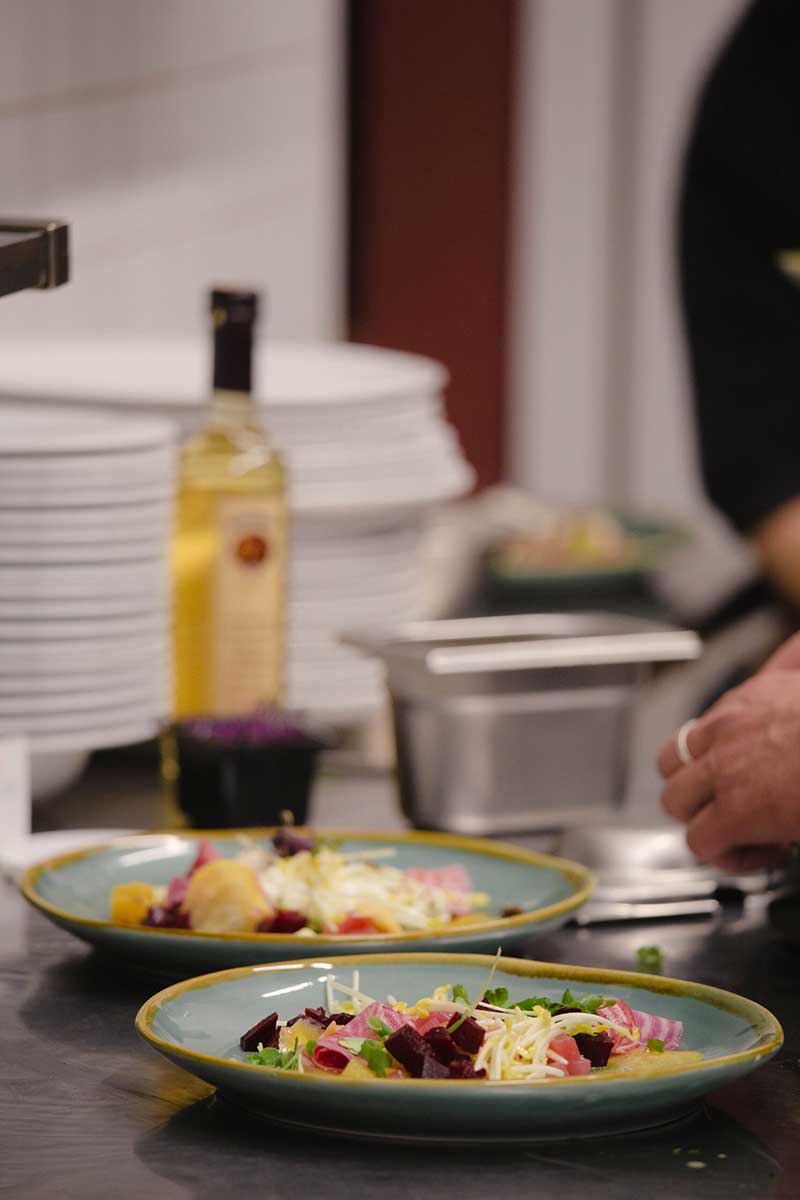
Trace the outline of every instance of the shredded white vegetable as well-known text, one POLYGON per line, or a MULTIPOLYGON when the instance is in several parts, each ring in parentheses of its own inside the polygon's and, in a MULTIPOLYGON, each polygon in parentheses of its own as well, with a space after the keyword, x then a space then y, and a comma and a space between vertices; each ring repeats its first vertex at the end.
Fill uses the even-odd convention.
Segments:
MULTIPOLYGON (((513 1007, 483 1006, 479 1009, 460 1000, 448 999, 450 987, 444 986, 435 990, 432 996, 417 1000, 417 1006, 427 1011, 470 1016, 482 1026, 485 1037, 474 1061, 475 1069, 486 1069, 487 1079, 528 1081, 564 1077, 568 1072, 568 1060, 552 1049, 552 1042, 561 1035, 582 1032, 596 1033, 605 1030, 630 1037, 630 1030, 597 1014, 582 1012, 572 1012, 553 1015, 541 1006, 529 1011, 513 1007)), ((329 1011, 333 1011, 335 993, 347 996, 355 1014, 376 1001, 361 991, 359 971, 354 971, 352 986, 339 982, 333 975, 327 978, 326 983, 329 1011)), ((498 963, 496 958, 486 986, 479 993, 479 998, 489 987, 498 963)))
POLYGON ((307 931, 334 931, 352 914, 371 919, 380 932, 421 931, 436 929, 448 924, 456 913, 466 913, 487 907, 490 898, 482 893, 458 890, 414 878, 396 866, 383 862, 397 854, 390 846, 345 853, 323 845, 313 852, 305 851, 283 858, 254 842, 245 843, 238 858, 255 872, 266 898, 274 908, 301 913, 307 918, 307 931))

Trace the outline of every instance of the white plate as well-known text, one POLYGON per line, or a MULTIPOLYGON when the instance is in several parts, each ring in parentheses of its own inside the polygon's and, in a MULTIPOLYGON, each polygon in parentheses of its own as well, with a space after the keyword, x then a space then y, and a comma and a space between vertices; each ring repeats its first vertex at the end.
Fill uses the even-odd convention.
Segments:
POLYGON ((311 718, 326 724, 346 726, 355 725, 369 719, 384 706, 385 698, 383 694, 363 694, 343 695, 336 692, 321 692, 316 689, 310 692, 288 686, 287 691, 288 702, 292 708, 304 711, 311 718))
POLYGON ((69 534, 71 540, 78 540, 82 537, 101 538, 118 535, 121 530, 134 531, 140 527, 147 530, 169 526, 172 520, 173 506, 169 500, 148 504, 115 505, 111 512, 106 505, 63 508, 59 507, 5 508, 0 503, 0 536, 4 537, 7 531, 14 534, 30 531, 32 535, 69 534))
POLYGON ((0 694, 0 716, 7 719, 11 716, 24 720, 30 716, 40 716, 48 714, 84 713, 90 709, 109 710, 134 706, 162 713, 167 706, 168 691, 163 684, 157 685, 149 681, 141 685, 128 688, 116 688, 105 691, 82 691, 52 692, 39 696, 5 696, 0 694))
MULTIPOLYGON (((2 486, 34 486, 39 483, 46 483, 52 486, 138 486, 144 484, 169 482, 175 474, 176 452, 172 446, 139 451, 132 453, 105 453, 63 455, 44 453, 38 456, 6 454, 0 443, 0 482, 2 486)), ((0 404, 0 429, 2 426, 2 408, 0 404)))
POLYGON ((111 543, 120 543, 137 547, 144 543, 162 545, 171 535, 171 524, 166 520, 155 524, 127 525, 118 527, 111 517, 101 526, 94 528, 78 527, 73 530, 63 526, 51 527, 14 528, 0 522, 0 546, 6 549, 17 547, 41 549, 48 551, 64 547, 71 552, 83 551, 88 554, 111 543))
MULTIPOLYGON (((4 401, 0 405, 0 445, 4 457, 8 455, 64 454, 113 451, 166 446, 174 442, 174 429, 168 422, 125 418, 116 414, 99 414, 95 411, 66 410, 62 407, 43 408, 25 403, 15 404, 4 401)), ((51 361, 45 364, 42 360, 47 353, 39 339, 34 343, 28 343, 29 357, 26 383, 21 390, 22 395, 29 391, 39 370, 51 375, 55 364, 51 361)), ((97 375, 94 390, 105 387, 108 381, 97 375)), ((86 371, 93 373, 92 358, 87 358, 83 364, 86 371)), ((6 353, 9 348, 4 341, 2 360, 7 364, 6 353)))
POLYGON ((104 488, 94 487, 45 487, 41 488, 21 487, 17 488, 7 487, 0 492, 0 504, 7 510, 38 508, 51 508, 56 505, 66 508, 79 508, 92 507, 110 510, 118 506, 126 506, 134 504, 156 504, 171 501, 173 494, 172 485, 159 483, 136 487, 104 488))
POLYGON ((0 598, 7 599, 59 600, 69 598, 97 599, 101 597, 138 596, 152 596, 164 591, 167 578, 167 566, 165 561, 157 559, 151 562, 88 566, 0 566, 0 598))
POLYGON ((413 470, 418 463, 435 465, 447 457, 457 444, 452 429, 441 420, 422 427, 411 425, 406 428, 403 435, 388 436, 382 433, 373 440, 351 441, 349 435, 343 435, 343 424, 338 422, 339 440, 335 442, 285 445, 283 450, 292 475, 321 473, 383 469, 413 470))
POLYGON ((163 615, 169 611, 169 602, 165 585, 150 592, 144 591, 117 596, 95 596, 61 599, 57 598, 31 599, 26 597, 4 599, 0 588, 0 618, 13 620, 20 619, 67 619, 108 618, 118 616, 163 615))
MULTIPOLYGON (((209 349, 204 337, 185 338, 32 338, 4 339, 0 371, 0 395, 49 398, 78 403, 92 399, 108 404, 138 403, 155 406, 196 406, 207 394, 210 378, 209 349)), ((272 408, 326 407, 361 401, 371 405, 397 405, 404 397, 441 391, 447 382, 447 372, 438 362, 420 356, 349 343, 271 343, 260 348, 256 357, 256 387, 272 408)))
POLYGON ((152 692, 165 691, 170 685, 171 669, 166 660, 155 664, 148 661, 92 671, 62 669, 46 672, 41 675, 0 671, 0 696, 11 698, 22 706, 29 698, 50 697, 67 707, 72 698, 78 698, 85 693, 108 690, 112 691, 129 689, 134 692, 148 689, 152 692))
POLYGON ((381 623, 391 617, 396 618, 414 608, 419 602, 417 589, 411 588, 402 592, 398 590, 381 596, 365 595, 354 592, 348 596, 301 599, 293 596, 290 601, 287 619, 290 628, 296 633, 306 630, 335 626, 336 622, 359 621, 372 617, 371 623, 381 623))
POLYGON ((149 712, 164 712, 166 707, 167 690, 163 684, 155 685, 151 680, 137 686, 121 687, 115 689, 19 696, 5 696, 0 691, 0 718, 17 718, 24 722, 29 717, 98 711, 114 710, 131 705, 145 709, 149 712))
POLYGON ((51 545, 25 545, 19 542, 6 544, 0 532, 0 563, 19 566, 28 565, 101 565, 109 563, 132 563, 152 560, 162 554, 166 554, 168 542, 165 536, 138 541, 129 540, 77 544, 65 543, 51 545))
POLYGON ((162 614, 148 614, 140 616, 63 620, 6 620, 0 613, 0 642, 25 640, 40 641, 68 641, 99 637, 126 637, 153 634, 164 637, 168 630, 166 617, 162 614))
POLYGON ((343 562, 336 571, 316 570, 293 567, 290 572, 289 603, 296 601, 301 604, 312 600, 322 606, 356 596, 367 602, 370 598, 380 599, 387 596, 408 594, 420 586, 421 574, 413 565, 404 565, 393 571, 359 572, 356 566, 343 562))
MULTIPOLYGON (((34 803, 48 798, 66 789, 76 781, 85 769, 90 756, 90 750, 78 750, 50 754, 32 753, 30 759, 31 792, 34 803)), ((11 848, 5 840, 0 848, 0 863, 10 861, 7 857, 11 848)))
POLYGON ((465 495, 475 483, 475 473, 467 463, 459 462, 453 464, 436 479, 426 481, 425 486, 410 487, 389 482, 386 486, 362 489, 356 484, 348 487, 304 488, 297 493, 290 493, 290 507, 294 518, 317 521, 350 532, 357 530, 375 530, 408 523, 435 506, 465 495))
POLYGON ((149 662, 155 672, 171 650, 168 640, 154 636, 149 637, 79 640, 43 642, 34 641, 7 643, 0 643, 0 674, 19 674, 27 672, 39 675, 67 671, 72 668, 86 672, 149 662))
POLYGON ((351 448, 357 451, 368 445, 380 445, 406 439, 410 430, 432 428, 444 419, 444 410, 440 397, 432 393, 404 397, 396 407, 370 405, 366 403, 342 403, 335 406, 291 409, 287 407, 275 409, 267 400, 264 404, 262 420, 283 452, 302 452, 307 448, 338 451, 343 448, 351 448), (342 437, 346 429, 346 442, 342 437))
POLYGON ((28 742, 33 753, 58 753, 75 750, 96 750, 142 743, 150 740, 158 734, 162 722, 153 717, 134 724, 103 725, 93 729, 87 729, 77 732, 54 735, 29 735, 28 742))
POLYGON ((43 737, 56 736, 66 733, 76 733, 97 728, 101 722, 106 721, 110 724, 132 724, 165 717, 166 705, 162 697, 159 702, 153 701, 137 704, 121 704, 93 710, 20 716, 0 716, 0 736, 17 734, 38 735, 43 737))
POLYGON ((342 561, 362 562, 377 566, 391 567, 398 562, 408 562, 417 555, 421 542, 421 532, 416 525, 388 531, 383 534, 366 533, 362 535, 344 534, 297 522, 292 531, 292 561, 301 565, 329 563, 335 567, 342 561))

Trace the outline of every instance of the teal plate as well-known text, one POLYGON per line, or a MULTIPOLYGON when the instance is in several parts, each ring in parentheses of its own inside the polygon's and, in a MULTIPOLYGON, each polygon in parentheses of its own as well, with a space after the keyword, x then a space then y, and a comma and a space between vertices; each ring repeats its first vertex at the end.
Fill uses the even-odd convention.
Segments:
MULTIPOLYGON (((433 868, 459 862, 468 870, 474 888, 490 895, 489 919, 473 926, 454 926, 435 932, 365 935, 326 935, 313 939, 290 934, 209 934, 186 930, 167 930, 113 923, 108 916, 112 886, 135 880, 162 885, 191 867, 200 837, 207 836, 222 855, 233 856, 239 851, 238 830, 206 832, 191 831, 120 838, 112 843, 57 857, 32 867, 21 880, 24 896, 56 924, 104 951, 155 969, 181 976, 219 968, 292 959, 310 950, 323 956, 402 949, 494 951, 500 942, 507 948, 561 926, 588 897, 592 882, 590 872, 578 864, 494 842, 455 836, 412 832, 393 834, 329 830, 316 832, 340 840, 347 852, 388 846, 394 850, 392 865, 433 868), (505 919, 499 913, 508 906, 521 906, 525 912, 505 919)), ((269 837, 271 831, 250 831, 253 837, 269 837)))
POLYGON ((330 972, 349 983, 353 968, 360 970, 360 990, 376 998, 394 997, 411 1003, 443 984, 462 982, 472 996, 485 986, 492 956, 411 953, 310 960, 229 970, 174 985, 151 998, 137 1014, 136 1029, 159 1053, 215 1087, 228 1099, 261 1116, 296 1127, 358 1137, 454 1143, 498 1143, 599 1135, 642 1129, 686 1117, 707 1093, 744 1075, 769 1059, 783 1043, 782 1028, 768 1010, 740 996, 704 985, 639 974, 501 958, 494 982, 508 987, 512 1003, 533 993, 556 999, 575 984, 622 999, 636 1009, 684 1021, 683 1049, 702 1051, 703 1060, 650 1079, 603 1079, 602 1074, 532 1083, 435 1080, 345 1080, 336 1076, 302 1074, 251 1065, 238 1047, 239 1036, 272 1010, 284 1021, 303 1009, 325 1003, 325 980, 330 972))

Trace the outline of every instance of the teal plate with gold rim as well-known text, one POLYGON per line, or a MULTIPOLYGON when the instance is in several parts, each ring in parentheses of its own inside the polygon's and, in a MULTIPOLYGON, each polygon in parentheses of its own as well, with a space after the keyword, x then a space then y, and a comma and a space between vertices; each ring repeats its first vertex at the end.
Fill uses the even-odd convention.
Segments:
POLYGON ((160 1054, 218 1089, 222 1096, 256 1114, 293 1127, 355 1137, 447 1143, 511 1143, 634 1131, 681 1119, 693 1111, 706 1094, 750 1072, 770 1058, 782 1045, 782 1029, 772 1014, 753 1001, 709 986, 654 976, 501 958, 493 983, 508 988, 511 1003, 534 994, 556 999, 569 987, 617 997, 637 1009, 684 1022, 682 1048, 702 1053, 702 1060, 650 1078, 604 1078, 601 1070, 583 1078, 553 1079, 537 1083, 406 1079, 348 1080, 334 1075, 302 1074, 249 1064, 238 1045, 240 1035, 273 1010, 283 1022, 305 1008, 325 1004, 325 981, 331 973, 347 984, 357 968, 361 991, 376 999, 394 998, 412 1003, 443 984, 463 983, 470 995, 481 994, 494 959, 486 955, 414 953, 328 958, 321 956, 295 962, 247 967, 199 977, 164 989, 144 1004, 136 1018, 136 1030, 160 1054))
MULTIPOLYGON (((191 867, 200 837, 208 837, 220 854, 233 857, 239 850, 241 830, 220 831, 187 831, 120 838, 108 844, 57 857, 30 868, 20 883, 25 897, 54 923, 105 952, 156 970, 182 976, 227 967, 292 959, 312 951, 327 957, 340 954, 402 950, 445 950, 494 951, 500 942, 507 949, 549 932, 566 922, 588 897, 592 882, 590 873, 579 864, 495 842, 441 834, 414 832, 391 834, 360 831, 316 830, 319 835, 340 840, 343 851, 390 849, 392 866, 437 868, 460 862, 468 871, 474 888, 490 896, 487 918, 475 924, 446 926, 437 931, 307 937, 293 934, 217 934, 120 924, 109 920, 109 903, 112 886, 136 880, 162 885, 191 867), (516 916, 502 917, 500 912, 514 905, 524 910, 516 916)), ((246 831, 250 837, 268 838, 273 831, 246 831)))

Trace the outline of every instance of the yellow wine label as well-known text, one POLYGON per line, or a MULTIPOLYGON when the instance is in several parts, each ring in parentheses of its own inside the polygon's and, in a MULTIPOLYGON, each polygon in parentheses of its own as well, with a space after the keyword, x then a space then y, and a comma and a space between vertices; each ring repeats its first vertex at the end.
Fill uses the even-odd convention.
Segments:
POLYGON ((221 498, 217 508, 217 551, 211 587, 211 710, 218 714, 240 713, 280 702, 283 682, 284 601, 286 584, 287 518, 285 503, 281 498, 234 496, 221 498))

